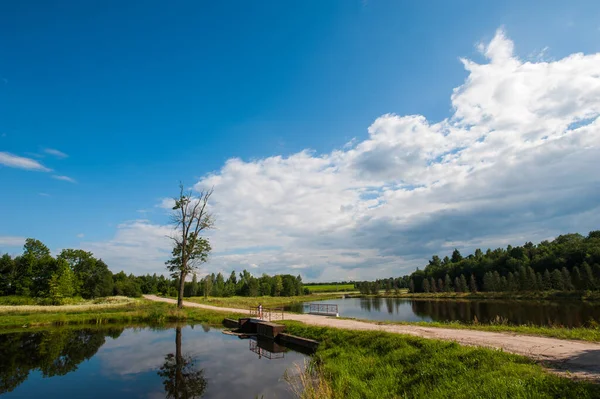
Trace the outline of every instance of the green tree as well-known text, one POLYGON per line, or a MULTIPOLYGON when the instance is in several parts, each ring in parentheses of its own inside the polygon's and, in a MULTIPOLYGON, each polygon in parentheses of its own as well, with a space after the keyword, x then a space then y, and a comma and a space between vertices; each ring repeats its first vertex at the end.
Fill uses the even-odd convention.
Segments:
POLYGON ((583 262, 581 266, 582 272, 582 279, 584 282, 584 289, 592 290, 596 288, 596 284, 595 277, 590 266, 587 262, 583 262))
POLYGON ((14 293, 15 264, 15 263, 11 256, 7 254, 3 254, 0 258, 0 295, 10 295, 14 293))
POLYGON ((461 254, 458 249, 454 249, 453 253, 452 254, 451 261, 452 263, 456 263, 460 262, 463 258, 461 254))
POLYGON ((207 230, 213 228, 214 224, 213 216, 208 210, 208 203, 213 190, 201 191, 196 198, 191 191, 186 193, 183 184, 180 184, 180 192, 178 197, 174 198, 175 203, 173 207, 172 220, 176 233, 171 238, 173 242, 172 258, 166 262, 167 268, 173 276, 179 278, 178 300, 177 304, 178 308, 182 308, 186 276, 197 269, 199 265, 207 261, 211 247, 208 240, 200 235, 207 230))
POLYGON ((423 279, 423 280, 422 286, 423 292, 427 293, 430 292, 430 284, 428 279, 423 279))
POLYGON ((563 276, 560 270, 559 269, 555 269, 551 274, 551 280, 552 288, 556 290, 562 290, 564 289, 564 285, 563 276))
POLYGON ((283 290, 283 284, 282 277, 279 275, 275 275, 273 279, 272 296, 280 296, 283 290))
POLYGON ((450 277, 447 273, 445 276, 445 280, 444 287, 445 292, 450 292, 452 289, 452 282, 450 277))
POLYGON ((543 285, 542 284, 542 289, 547 291, 552 289, 552 280, 550 272, 549 273, 548 269, 545 269, 545 270, 542 277, 543 285))
POLYGON ((434 293, 438 291, 435 280, 432 276, 429 280, 430 291, 434 293))
POLYGON ((468 288, 466 279, 464 275, 462 274, 461 273, 460 280, 460 292, 468 292, 468 288))
POLYGON ((472 293, 474 293, 478 291, 477 283, 474 275, 472 273, 471 275, 469 284, 469 288, 472 293))
POLYGON ((410 279, 409 284, 409 292, 411 293, 415 293, 415 284, 413 279, 410 279))
POLYGON ((52 275, 49 284, 49 296, 54 304, 59 304, 63 302, 64 298, 72 297, 74 293, 74 274, 66 261, 62 259, 58 259, 56 262, 57 266, 56 270, 52 275))
POLYGON ((570 273, 569 272, 564 266, 561 271, 563 278, 563 282, 564 290, 571 290, 574 288, 573 285, 570 273))

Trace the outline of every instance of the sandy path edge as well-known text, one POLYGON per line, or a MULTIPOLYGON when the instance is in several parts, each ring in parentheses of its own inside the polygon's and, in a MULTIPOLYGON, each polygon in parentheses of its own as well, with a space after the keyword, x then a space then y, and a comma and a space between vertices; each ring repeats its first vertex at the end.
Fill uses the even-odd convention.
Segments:
MULTIPOLYGON (((411 335, 426 338, 454 341, 460 344, 501 349, 508 352, 526 356, 542 363, 546 366, 552 366, 551 370, 571 377, 590 379, 600 383, 600 344, 591 342, 568 340, 510 333, 502 333, 473 330, 427 327, 408 325, 383 325, 353 320, 339 319, 321 316, 302 314, 286 313, 285 318, 289 320, 296 320, 310 325, 331 327, 352 330, 369 330, 411 335)), ((249 309, 228 308, 205 305, 192 302, 184 301, 184 306, 202 308, 222 312, 249 313, 249 309)), ((171 303, 177 303, 175 299, 163 298, 153 295, 143 295, 147 300, 171 303)))

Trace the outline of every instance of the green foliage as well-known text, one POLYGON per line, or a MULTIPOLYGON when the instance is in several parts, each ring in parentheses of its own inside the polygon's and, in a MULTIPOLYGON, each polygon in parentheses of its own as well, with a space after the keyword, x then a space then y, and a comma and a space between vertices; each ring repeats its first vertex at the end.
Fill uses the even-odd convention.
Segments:
POLYGON ((321 343, 313 359, 330 385, 333 398, 499 398, 596 398, 600 393, 600 387, 595 384, 573 381, 548 373, 529 359, 495 350, 462 346, 452 342, 446 342, 380 332, 364 332, 312 327, 295 322, 285 322, 288 333, 317 340, 321 343))
POLYGON ((74 276, 73 272, 66 261, 61 259, 56 260, 57 265, 57 269, 52 275, 49 285, 49 297, 54 304, 61 304, 65 298, 73 297, 75 291, 74 286, 74 276))
POLYGON ((433 292, 442 291, 438 280, 443 279, 443 290, 448 292, 451 285, 456 292, 472 291, 474 287, 489 292, 503 291, 516 292, 542 291, 551 289, 568 291, 573 290, 600 290, 600 252, 600 231, 592 231, 585 237, 579 234, 571 234, 561 235, 551 242, 545 241, 535 245, 529 241, 522 246, 513 247, 509 245, 506 249, 499 248, 494 250, 488 249, 485 253, 477 248, 473 254, 463 257, 456 248, 449 259, 447 255, 442 261, 438 255, 433 256, 424 270, 418 270, 410 275, 402 278, 407 280, 407 286, 413 287, 410 292, 433 292), (468 280, 468 284, 463 284, 463 279, 468 280))

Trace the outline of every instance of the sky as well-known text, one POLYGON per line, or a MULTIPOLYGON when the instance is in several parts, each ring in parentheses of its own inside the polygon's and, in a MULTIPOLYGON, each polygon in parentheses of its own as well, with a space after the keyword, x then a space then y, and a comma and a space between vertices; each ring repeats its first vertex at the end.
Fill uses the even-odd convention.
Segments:
POLYGON ((309 281, 359 280, 403 275, 427 264, 431 255, 534 242, 571 232, 586 233, 600 228, 600 3, 596 1, 315 1, 209 2, 187 1, 34 1, 0 2, 0 253, 19 254, 26 237, 41 239, 56 255, 64 248, 82 248, 105 260, 113 272, 166 273, 164 263, 170 252, 169 199, 178 194, 179 181, 194 191, 214 187, 211 209, 216 216, 216 229, 208 233, 214 250, 201 272, 293 273, 309 281))

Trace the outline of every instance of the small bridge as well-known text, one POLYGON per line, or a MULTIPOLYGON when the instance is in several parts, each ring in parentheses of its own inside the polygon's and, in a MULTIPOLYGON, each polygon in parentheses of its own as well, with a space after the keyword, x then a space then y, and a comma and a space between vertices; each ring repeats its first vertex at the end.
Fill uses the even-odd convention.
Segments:
POLYGON ((304 305, 307 309, 309 314, 319 315, 332 316, 339 317, 338 304, 331 304, 312 303, 304 305))

